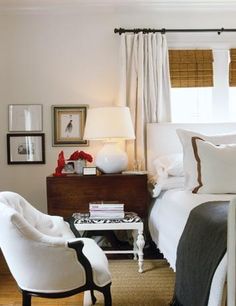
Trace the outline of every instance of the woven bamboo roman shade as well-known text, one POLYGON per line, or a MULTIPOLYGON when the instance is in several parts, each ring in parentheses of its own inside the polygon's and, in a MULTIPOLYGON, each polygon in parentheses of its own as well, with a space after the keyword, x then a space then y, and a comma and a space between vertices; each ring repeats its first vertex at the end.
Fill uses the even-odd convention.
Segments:
POLYGON ((236 86, 236 49, 230 49, 230 56, 229 73, 229 86, 236 86))
POLYGON ((213 55, 212 50, 169 50, 169 61, 170 69, 171 87, 213 87, 213 55))

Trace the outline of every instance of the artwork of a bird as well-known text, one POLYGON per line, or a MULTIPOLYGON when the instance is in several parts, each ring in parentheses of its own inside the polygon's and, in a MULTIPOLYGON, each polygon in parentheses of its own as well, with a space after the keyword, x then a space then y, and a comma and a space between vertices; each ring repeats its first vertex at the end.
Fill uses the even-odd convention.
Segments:
POLYGON ((68 135, 69 134, 71 133, 73 128, 72 120, 71 118, 65 129, 65 131, 68 135))

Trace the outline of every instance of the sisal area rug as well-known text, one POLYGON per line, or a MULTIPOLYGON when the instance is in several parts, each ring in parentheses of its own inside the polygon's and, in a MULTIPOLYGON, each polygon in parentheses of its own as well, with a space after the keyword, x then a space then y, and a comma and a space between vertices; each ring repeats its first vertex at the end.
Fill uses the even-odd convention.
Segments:
MULTIPOLYGON (((110 270, 112 274, 112 294, 113 306, 167 306, 172 298, 175 278, 174 272, 173 271, 165 260, 144 260, 144 273, 138 273, 138 268, 137 261, 131 260, 110 260, 109 262, 110 270)), ((95 305, 103 306, 103 297, 97 292, 95 292, 98 300, 95 305)))

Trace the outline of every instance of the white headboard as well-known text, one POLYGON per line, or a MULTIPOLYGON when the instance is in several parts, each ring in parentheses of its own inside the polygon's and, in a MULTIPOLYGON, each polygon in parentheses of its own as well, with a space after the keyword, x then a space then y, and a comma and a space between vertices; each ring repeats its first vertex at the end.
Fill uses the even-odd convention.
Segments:
POLYGON ((212 135, 236 132, 236 122, 232 122, 230 123, 151 123, 147 124, 147 168, 149 173, 152 173, 152 168, 153 160, 157 157, 163 155, 182 152, 181 144, 176 133, 176 129, 180 128, 193 131, 199 132, 208 135, 212 135))

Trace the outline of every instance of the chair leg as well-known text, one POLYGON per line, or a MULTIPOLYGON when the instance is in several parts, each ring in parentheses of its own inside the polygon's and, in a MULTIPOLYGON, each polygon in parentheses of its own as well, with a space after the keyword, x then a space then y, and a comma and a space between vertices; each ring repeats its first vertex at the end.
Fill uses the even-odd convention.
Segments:
POLYGON ((26 292, 27 291, 22 291, 22 306, 31 306, 31 295, 26 292))
POLYGON ((97 299, 96 298, 94 294, 94 292, 95 291, 91 290, 90 291, 92 302, 93 306, 95 304, 97 299))
POLYGON ((112 302, 111 291, 111 284, 108 285, 103 288, 104 290, 103 289, 104 301, 104 306, 112 306, 112 302))

